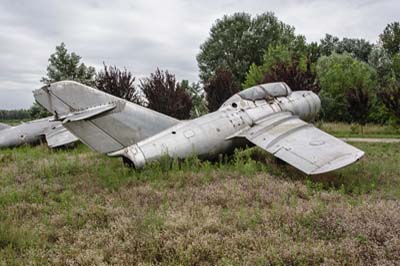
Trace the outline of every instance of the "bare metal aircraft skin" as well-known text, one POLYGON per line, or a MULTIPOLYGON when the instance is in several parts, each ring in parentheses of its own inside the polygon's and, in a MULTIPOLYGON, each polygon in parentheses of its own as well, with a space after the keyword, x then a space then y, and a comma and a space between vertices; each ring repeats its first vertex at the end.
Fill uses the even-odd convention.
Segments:
POLYGON ((318 129, 306 122, 314 118, 320 110, 320 98, 311 91, 293 91, 284 83, 270 83, 249 88, 232 96, 216 111, 192 120, 181 121, 78 83, 70 81, 62 81, 42 88, 34 92, 37 101, 55 115, 56 119, 62 121, 63 125, 82 141, 96 151, 113 156, 121 156, 133 163, 137 169, 148 163, 159 159, 165 155, 183 159, 196 153, 200 158, 210 158, 229 152, 238 147, 244 147, 250 144, 256 145, 307 174, 320 174, 335 170, 356 162, 363 156, 364 152, 318 129))
POLYGON ((76 137, 65 128, 62 126, 61 122, 57 121, 52 121, 53 117, 49 117, 45 118, 23 123, 19 125, 15 126, 11 126, 4 124, 0 124, 0 148, 11 148, 19 146, 26 144, 31 144, 29 145, 37 144, 45 140, 50 148, 55 148, 74 143, 79 139, 76 137))

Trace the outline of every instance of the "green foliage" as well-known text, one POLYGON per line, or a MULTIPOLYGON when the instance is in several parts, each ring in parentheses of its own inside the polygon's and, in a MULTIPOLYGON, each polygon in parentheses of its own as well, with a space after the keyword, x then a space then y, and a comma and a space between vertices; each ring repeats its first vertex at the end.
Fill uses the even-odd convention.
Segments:
POLYGON ((230 16, 226 15, 221 19, 218 19, 211 29, 209 38, 201 45, 197 59, 200 71, 200 78, 204 83, 211 78, 219 68, 224 68, 232 72, 236 82, 240 83, 244 82, 246 73, 252 63, 260 66, 265 48, 272 44, 276 44, 280 42, 285 43, 292 41, 295 37, 294 32, 294 28, 283 23, 278 20, 273 13, 268 12, 257 16, 253 18, 247 13, 236 13, 230 16))
POLYGON ((400 23, 398 22, 394 22, 387 25, 383 32, 379 37, 380 37, 380 41, 382 45, 386 50, 392 56, 397 53, 400 53, 400 23))
MULTIPOLYGON (((347 54, 333 54, 330 56, 324 56, 319 59, 317 65, 317 74, 321 89, 320 97, 322 102, 323 114, 323 118, 329 121, 350 121, 352 120, 347 110, 348 103, 346 100, 346 93, 355 86, 363 88, 372 93, 376 92, 376 73, 371 67, 347 54)), ((349 108, 357 108, 357 106, 353 106, 349 108)))
POLYGON ((263 66, 257 66, 257 65, 253 63, 250 67, 246 75, 245 81, 242 85, 243 88, 248 88, 257 85, 263 77, 264 71, 263 66))
POLYGON ((323 55, 328 56, 334 53, 340 53, 338 54, 346 53, 350 54, 354 57, 362 61, 367 62, 372 49, 373 49, 373 45, 367 41, 363 39, 358 39, 344 38, 341 40, 337 37, 327 34, 326 34, 324 38, 320 42, 320 54, 323 55))
POLYGON ((73 52, 69 53, 64 43, 62 43, 58 46, 56 46, 56 52, 52 54, 49 59, 49 64, 47 68, 47 75, 41 79, 41 83, 48 84, 55 82, 65 80, 70 80, 77 81, 86 85, 90 86, 94 86, 95 69, 92 67, 88 67, 83 63, 81 63, 81 57, 73 52))
POLYGON ((19 109, 15 110, 0 110, 0 120, 5 122, 8 120, 14 120, 12 121, 21 120, 28 120, 30 117, 30 111, 25 109, 19 109))
POLYGON ((400 81, 400 52, 396 54, 395 54, 392 59, 392 63, 393 75, 394 79, 397 79, 395 80, 400 81))
MULTIPOLYGON (((287 65, 289 65, 292 63, 291 60, 295 55, 295 54, 292 49, 291 50, 288 46, 279 44, 279 45, 274 46, 270 46, 266 51, 263 57, 263 71, 267 71, 271 69, 274 66, 280 63, 287 65)), ((296 53, 297 55, 297 50, 296 53)))
POLYGON ((394 81, 388 84, 379 91, 379 94, 380 98, 386 107, 393 116, 397 123, 398 124, 400 124, 400 80, 398 81, 394 81))
POLYGON ((37 103, 35 101, 29 110, 30 115, 31 119, 37 119, 44 118, 52 115, 50 113, 44 108, 37 103))
POLYGON ((385 49, 380 46, 375 46, 371 51, 370 56, 369 54, 368 61, 369 65, 373 67, 376 70, 377 74, 377 80, 379 84, 383 84, 387 82, 392 76, 393 64, 392 59, 385 49))
POLYGON ((190 117, 193 118, 199 117, 207 113, 208 111, 206 103, 204 91, 202 87, 201 87, 199 83, 195 83, 189 84, 189 80, 182 80, 180 84, 180 86, 186 90, 191 97, 192 101, 192 108, 190 112, 190 117))
MULTIPOLYGON (((81 63, 81 57, 73 52, 69 53, 64 43, 62 43, 58 46, 56 46, 56 52, 50 55, 49 61, 49 65, 47 67, 47 73, 45 77, 42 77, 41 82, 45 84, 50 84, 54 82, 65 80, 71 80, 76 81, 89 86, 94 86, 95 82, 94 78, 96 73, 94 67, 88 67, 83 63, 81 63)), ((36 119, 45 117, 51 115, 47 110, 36 103, 34 103, 30 110, 31 118, 36 119)))
POLYGON ((371 107, 371 96, 369 90, 361 84, 354 84, 354 86, 350 88, 346 91, 346 95, 347 109, 349 114, 352 119, 352 122, 358 122, 362 127, 367 123, 367 121, 371 107))
POLYGON ((253 63, 250 68, 246 76, 245 82, 241 85, 245 88, 251 87, 261 83, 265 73, 272 71, 273 67, 281 64, 289 67, 292 62, 291 60, 293 56, 292 50, 290 50, 288 46, 279 44, 278 45, 270 46, 265 51, 263 56, 263 60, 262 65, 258 66, 253 63))
POLYGON ((319 91, 319 87, 316 81, 316 77, 313 60, 317 59, 316 55, 315 44, 307 46, 304 39, 301 36, 294 39, 289 45, 281 44, 270 46, 266 50, 263 59, 263 63, 259 66, 252 64, 246 76, 246 79, 242 86, 245 88, 264 83, 274 82, 278 82, 282 81, 287 83, 292 90, 311 90, 317 92, 319 91))

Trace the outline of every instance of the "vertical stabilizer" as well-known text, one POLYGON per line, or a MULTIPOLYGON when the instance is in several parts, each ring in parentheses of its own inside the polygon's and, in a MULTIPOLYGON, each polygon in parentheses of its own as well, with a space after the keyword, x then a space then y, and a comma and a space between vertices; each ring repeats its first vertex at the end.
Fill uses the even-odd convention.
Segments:
POLYGON ((34 95, 37 102, 53 113, 56 119, 63 121, 63 125, 83 142, 95 150, 102 153, 109 153, 123 148, 153 135, 178 123, 179 120, 127 101, 101 91, 73 81, 60 81, 34 91, 34 95))

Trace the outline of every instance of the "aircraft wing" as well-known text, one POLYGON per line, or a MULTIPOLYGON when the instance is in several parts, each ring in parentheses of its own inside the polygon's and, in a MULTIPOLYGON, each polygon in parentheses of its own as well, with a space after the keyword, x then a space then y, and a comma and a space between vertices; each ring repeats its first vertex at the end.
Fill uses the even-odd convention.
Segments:
POLYGON ((8 125, 3 123, 0 123, 0 130, 7 129, 5 128, 9 128, 12 127, 8 125))
POLYGON ((305 173, 311 175, 324 173, 338 169, 355 162, 363 156, 364 152, 340 140, 305 122, 288 112, 280 112, 272 115, 258 122, 252 127, 246 131, 242 132, 241 136, 246 138, 251 142, 286 162, 305 173))
POLYGON ((78 141, 78 138, 74 136, 71 132, 61 125, 58 126, 48 130, 48 132, 45 132, 45 136, 47 143, 50 148, 55 148, 74 143, 74 142, 78 141))

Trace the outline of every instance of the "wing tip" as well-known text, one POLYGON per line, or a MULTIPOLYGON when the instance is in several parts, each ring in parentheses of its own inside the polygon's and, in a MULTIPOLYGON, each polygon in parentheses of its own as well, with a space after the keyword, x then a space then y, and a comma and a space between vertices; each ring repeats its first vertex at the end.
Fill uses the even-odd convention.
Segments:
POLYGON ((324 165, 306 174, 313 175, 317 175, 322 174, 336 170, 340 169, 356 162, 362 158, 365 154, 363 151, 359 150, 355 153, 347 154, 337 158, 335 160, 331 161, 324 165))

